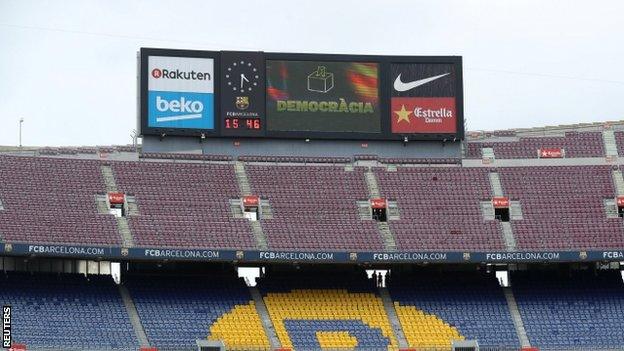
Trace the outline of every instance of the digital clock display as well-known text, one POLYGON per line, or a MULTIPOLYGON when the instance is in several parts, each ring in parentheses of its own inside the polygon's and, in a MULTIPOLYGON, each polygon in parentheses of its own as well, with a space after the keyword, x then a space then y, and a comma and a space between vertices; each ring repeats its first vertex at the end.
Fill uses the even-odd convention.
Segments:
POLYGON ((265 78, 265 62, 263 54, 259 52, 222 52, 221 59, 221 135, 232 136, 264 136, 265 96, 266 85, 265 78))
POLYGON ((259 118, 241 119, 243 118, 225 118, 223 128, 229 130, 262 130, 262 120, 259 118))

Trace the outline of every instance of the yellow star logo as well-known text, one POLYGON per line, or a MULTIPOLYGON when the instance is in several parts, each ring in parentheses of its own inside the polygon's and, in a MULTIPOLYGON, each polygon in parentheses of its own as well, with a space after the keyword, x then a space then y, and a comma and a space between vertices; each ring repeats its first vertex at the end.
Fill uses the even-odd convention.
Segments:
POLYGON ((394 111, 398 116, 397 124, 404 120, 405 121, 408 123, 411 123, 409 117, 409 115, 413 112, 406 110, 404 105, 402 105, 401 108, 402 109, 398 111, 394 111))

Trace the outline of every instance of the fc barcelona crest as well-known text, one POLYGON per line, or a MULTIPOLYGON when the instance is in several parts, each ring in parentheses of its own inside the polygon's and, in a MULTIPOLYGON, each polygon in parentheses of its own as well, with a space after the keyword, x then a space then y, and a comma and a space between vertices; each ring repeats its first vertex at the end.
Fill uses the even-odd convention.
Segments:
POLYGON ((236 107, 240 110, 246 110, 249 106, 249 97, 247 96, 240 96, 236 97, 236 107))

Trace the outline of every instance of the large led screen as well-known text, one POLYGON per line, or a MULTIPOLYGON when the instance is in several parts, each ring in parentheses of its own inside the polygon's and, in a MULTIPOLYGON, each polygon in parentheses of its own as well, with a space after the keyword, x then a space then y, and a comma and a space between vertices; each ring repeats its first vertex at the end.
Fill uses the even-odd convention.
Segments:
POLYGON ((293 131, 363 133, 381 133, 379 94, 379 69, 377 63, 355 62, 293 61, 267 60, 266 67, 267 86, 266 99, 267 131, 289 132, 293 131))

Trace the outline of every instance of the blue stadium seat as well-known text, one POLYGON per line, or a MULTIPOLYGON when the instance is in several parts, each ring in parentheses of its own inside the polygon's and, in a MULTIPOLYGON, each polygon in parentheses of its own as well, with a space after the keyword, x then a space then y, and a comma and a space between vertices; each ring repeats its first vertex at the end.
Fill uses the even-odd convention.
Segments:
POLYGON ((579 272, 561 275, 556 272, 517 272, 512 275, 513 290, 527 333, 532 345, 545 349, 559 347, 573 347, 578 349, 613 348, 621 348, 624 343, 624 327, 622 316, 624 316, 624 285, 618 271, 603 271, 596 274, 592 272, 579 272))
POLYGON ((495 346, 516 347, 520 345, 503 292, 495 277, 479 273, 463 272, 454 273, 450 272, 420 273, 408 277, 392 278, 389 289, 393 300, 403 305, 412 305, 427 313, 435 315, 457 329, 466 339, 476 339, 481 346, 495 346))
POLYGON ((80 349, 89 349, 106 348, 114 350, 138 348, 138 343, 124 305, 117 287, 110 276, 67 274, 9 272, 0 276, 0 303, 12 305, 12 328, 14 341, 32 347, 65 349, 69 348, 80 349))

